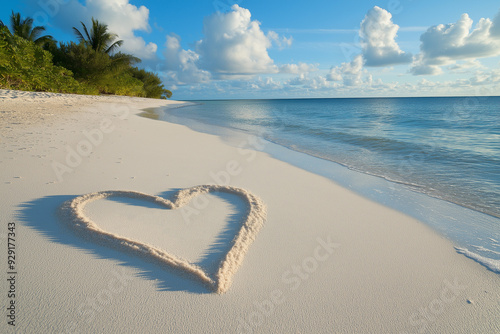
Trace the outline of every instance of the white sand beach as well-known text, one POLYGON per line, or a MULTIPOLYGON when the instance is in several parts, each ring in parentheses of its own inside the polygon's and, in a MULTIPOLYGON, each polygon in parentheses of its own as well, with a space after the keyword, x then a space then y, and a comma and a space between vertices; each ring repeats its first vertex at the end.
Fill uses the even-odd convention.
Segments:
POLYGON ((455 251, 453 244, 417 220, 369 200, 324 178, 254 150, 261 143, 258 138, 243 135, 228 141, 178 125, 137 116, 145 108, 180 105, 184 102, 108 96, 101 97, 0 90, 0 167, 1 269, 0 302, 6 314, 0 326, 1 333, 404 333, 500 333, 500 276, 455 251), (91 196, 92 201, 78 207, 81 217, 61 214, 62 205, 83 195, 111 191, 113 196, 91 196), (8 268, 9 227, 15 226, 14 268, 8 268), (181 191, 202 185, 210 186, 190 195, 181 191))

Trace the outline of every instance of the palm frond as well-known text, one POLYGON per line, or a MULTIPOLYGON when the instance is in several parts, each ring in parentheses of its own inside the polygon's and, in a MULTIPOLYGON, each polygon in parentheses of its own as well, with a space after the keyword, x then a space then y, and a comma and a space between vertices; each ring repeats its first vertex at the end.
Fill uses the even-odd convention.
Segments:
POLYGON ((105 50, 105 53, 109 54, 112 53, 121 46, 122 46, 123 42, 123 40, 120 40, 116 41, 105 50))
POLYGON ((13 34, 18 34, 19 29, 21 21, 20 13, 14 13, 14 11, 12 11, 12 13, 10 17, 10 23, 11 29, 13 34))
POLYGON ((130 54, 122 53, 123 52, 118 52, 118 53, 114 55, 111 57, 114 62, 122 63, 126 63, 130 65, 138 63, 142 62, 141 61, 141 59, 130 54))
POLYGON ((91 41, 91 37, 86 26, 83 22, 81 22, 82 26, 87 38, 88 43, 89 42, 91 41))
POLYGON ((81 32, 75 27, 73 27, 73 31, 77 37, 77 38, 81 43, 81 41, 85 41, 85 39, 81 32))
POLYGON ((44 26, 39 26, 33 27, 33 18, 28 17, 23 19, 19 13, 12 12, 10 19, 11 29, 11 33, 27 40, 33 41, 37 44, 42 46, 49 40, 53 40, 52 36, 47 35, 45 36, 40 36, 45 30, 44 26))
POLYGON ((117 40, 119 36, 113 33, 109 32, 107 25, 100 22, 96 19, 92 18, 92 25, 90 31, 82 21, 83 33, 75 27, 73 28, 74 32, 80 41, 84 42, 94 50, 98 52, 109 54, 113 53, 123 44, 123 40, 117 40))
POLYGON ((28 39, 33 41, 37 40, 40 36, 45 30, 45 28, 41 26, 37 26, 33 28, 29 34, 29 38, 28 39))

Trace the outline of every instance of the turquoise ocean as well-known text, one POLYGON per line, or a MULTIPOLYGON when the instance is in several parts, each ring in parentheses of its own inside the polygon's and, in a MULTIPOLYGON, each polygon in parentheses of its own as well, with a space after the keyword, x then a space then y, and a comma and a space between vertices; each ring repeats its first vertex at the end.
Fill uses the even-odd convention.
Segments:
POLYGON ((356 98, 310 99, 235 100, 190 101, 189 105, 176 108, 166 108, 158 111, 160 119, 189 126, 195 130, 220 135, 229 130, 265 139, 269 143, 264 150, 280 159, 329 178, 336 182, 378 202, 399 210, 424 222, 455 243, 457 251, 481 263, 493 271, 500 273, 500 97, 421 97, 417 98, 356 98))

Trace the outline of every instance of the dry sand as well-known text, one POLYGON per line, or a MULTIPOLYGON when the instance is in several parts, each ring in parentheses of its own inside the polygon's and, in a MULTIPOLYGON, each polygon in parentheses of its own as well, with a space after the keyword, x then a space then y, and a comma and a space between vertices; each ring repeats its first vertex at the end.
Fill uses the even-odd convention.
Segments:
POLYGON ((500 333, 500 276, 453 250, 453 244, 416 220, 353 193, 324 178, 251 149, 257 139, 243 135, 233 140, 244 147, 236 147, 215 136, 196 132, 182 126, 139 117, 140 109, 182 102, 114 97, 91 97, 72 95, 0 91, 0 206, 2 250, 0 256, 2 279, 0 301, 7 315, 11 299, 15 301, 15 327, 8 325, 9 317, 3 317, 0 332, 35 333, 425 333, 500 333), (106 232, 156 247, 198 266, 214 278, 247 217, 249 205, 237 194, 216 191, 194 198, 181 208, 169 210, 150 200, 154 195, 175 202, 175 194, 183 189, 209 184, 242 189, 259 197, 267 207, 267 219, 232 276, 232 284, 224 294, 218 294, 198 280, 173 268, 87 238, 84 233, 68 228, 68 221, 57 215, 62 204, 85 194, 106 191, 126 191, 148 194, 145 199, 118 196, 93 201, 85 207, 85 216, 106 232), (8 223, 15 223, 15 297, 9 297, 7 254, 8 223))

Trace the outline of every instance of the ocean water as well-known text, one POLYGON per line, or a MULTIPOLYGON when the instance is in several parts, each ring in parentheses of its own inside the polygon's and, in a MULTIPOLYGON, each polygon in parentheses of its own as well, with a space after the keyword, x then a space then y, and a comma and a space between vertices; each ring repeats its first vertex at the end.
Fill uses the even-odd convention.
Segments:
MULTIPOLYGON (((457 244, 457 251, 482 263, 492 270, 500 273, 500 97, 424 97, 414 98, 310 99, 193 101, 189 106, 165 109, 159 113, 162 120, 188 125, 196 130, 210 132, 219 127, 226 128, 261 137, 280 147, 307 154, 308 163, 295 161, 297 165, 328 177, 382 203, 403 211, 427 223, 457 244)), ((287 160, 291 155, 282 154, 280 158, 287 160)))

